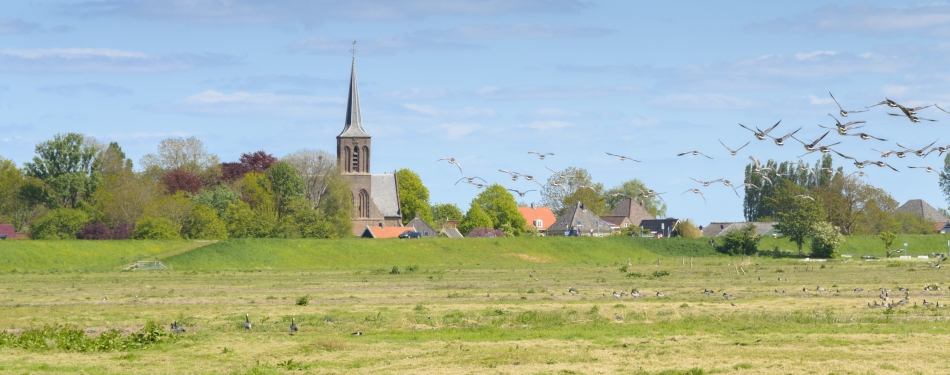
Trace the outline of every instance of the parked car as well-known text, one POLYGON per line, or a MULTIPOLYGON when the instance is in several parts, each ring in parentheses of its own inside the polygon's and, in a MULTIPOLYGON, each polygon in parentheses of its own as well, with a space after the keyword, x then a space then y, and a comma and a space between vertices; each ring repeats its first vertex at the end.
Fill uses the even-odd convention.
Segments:
POLYGON ((422 234, 420 232, 408 230, 398 235, 398 238, 404 239, 409 238, 421 238, 422 234))

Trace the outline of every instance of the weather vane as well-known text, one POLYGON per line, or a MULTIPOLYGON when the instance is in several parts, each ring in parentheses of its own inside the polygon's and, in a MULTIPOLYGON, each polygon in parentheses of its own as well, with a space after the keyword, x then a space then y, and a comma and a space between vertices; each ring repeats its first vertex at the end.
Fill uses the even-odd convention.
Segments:
POLYGON ((355 48, 356 41, 355 40, 351 42, 352 46, 353 47, 349 50, 351 53, 353 58, 355 58, 355 54, 357 50, 355 48))

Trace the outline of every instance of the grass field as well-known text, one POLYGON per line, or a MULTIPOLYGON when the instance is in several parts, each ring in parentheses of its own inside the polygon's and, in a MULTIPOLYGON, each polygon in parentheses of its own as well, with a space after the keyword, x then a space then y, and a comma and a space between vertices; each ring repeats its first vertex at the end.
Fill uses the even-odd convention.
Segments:
MULTIPOLYGON (((112 272, 122 261, 101 261, 103 272, 8 272, 0 273, 0 328, 16 333, 50 324, 72 324, 94 335, 112 328, 134 333, 148 321, 179 322, 188 330, 176 339, 140 350, 84 353, 0 347, 0 374, 142 374, 165 373, 204 374, 340 374, 344 373, 517 374, 674 374, 697 373, 772 374, 776 373, 873 374, 950 373, 940 349, 950 333, 946 270, 931 268, 924 261, 852 260, 807 263, 795 258, 732 258, 712 254, 697 241, 670 242, 644 239, 498 239, 461 242, 471 250, 444 241, 343 241, 326 243, 300 240, 223 241, 164 258, 173 271, 112 272), (866 307, 868 303, 883 303, 878 288, 888 288, 891 303, 904 298, 899 286, 909 287, 909 305, 890 309, 866 307), (612 292, 639 290, 645 298, 613 298, 612 292), (301 330, 292 337, 286 328, 293 317, 301 330), (242 328, 246 312, 254 325, 249 332, 242 328), (942 290, 924 291, 923 286, 937 284, 942 290), (940 307, 922 305, 924 300, 938 302, 940 307), (716 291, 711 295, 702 294, 704 287, 716 291), (621 272, 629 257, 633 265, 621 272), (296 304, 307 295, 310 303, 296 304)), ((143 255, 160 257, 194 245, 182 240, 143 255)), ((0 259, 11 259, 4 244, 0 244, 0 259)), ((915 242, 921 247, 947 238, 915 242)), ((50 270, 49 261, 36 263, 50 270)), ((126 255, 133 250, 111 249, 126 255)))

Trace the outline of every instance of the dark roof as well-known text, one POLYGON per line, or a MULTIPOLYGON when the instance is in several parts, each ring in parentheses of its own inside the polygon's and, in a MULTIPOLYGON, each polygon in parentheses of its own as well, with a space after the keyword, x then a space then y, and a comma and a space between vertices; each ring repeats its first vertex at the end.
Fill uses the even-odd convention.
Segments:
POLYGON ((346 118, 344 128, 339 137, 370 137, 370 135, 362 128, 360 110, 357 82, 355 70, 355 56, 351 68, 351 76, 347 106, 346 118))
POLYGON ((910 213, 920 218, 939 223, 942 222, 948 222, 950 220, 927 203, 921 199, 913 199, 908 201, 897 209, 898 212, 903 212, 910 213))
POLYGON ((600 218, 604 221, 615 226, 622 227, 625 221, 629 224, 629 219, 625 216, 601 216, 600 218))
MULTIPOLYGON (((724 235, 736 230, 740 230, 750 223, 748 222, 714 222, 702 228, 702 236, 719 236, 724 235)), ((762 236, 770 234, 777 222, 751 222, 756 228, 756 235, 762 236)))
POLYGON ((599 217, 592 212, 585 209, 582 203, 578 202, 557 219, 546 231, 550 234, 555 234, 559 232, 564 232, 573 229, 577 229, 582 233, 589 233, 590 229, 594 229, 594 233, 604 233, 612 231, 610 226, 599 217))
POLYGON ((655 220, 656 218, 644 209, 644 207, 630 198, 625 198, 612 210, 609 216, 624 216, 630 219, 631 224, 640 226, 640 222, 644 220, 655 220))
POLYGON ((417 213, 414 219, 410 220, 404 227, 411 227, 416 231, 421 233, 425 237, 438 237, 438 231, 435 231, 432 227, 419 217, 417 213))
POLYGON ((656 233, 664 232, 668 229, 671 234, 675 226, 680 220, 673 218, 667 218, 665 219, 645 220, 641 221, 640 226, 641 227, 652 232, 658 232, 656 233))
POLYGON ((385 217, 401 217, 396 176, 393 174, 373 174, 371 177, 371 199, 376 206, 385 217))

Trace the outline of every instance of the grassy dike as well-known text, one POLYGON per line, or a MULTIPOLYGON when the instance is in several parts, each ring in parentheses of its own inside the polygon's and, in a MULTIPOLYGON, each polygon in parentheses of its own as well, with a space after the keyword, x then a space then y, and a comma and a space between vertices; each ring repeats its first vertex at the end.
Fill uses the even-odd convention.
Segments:
POLYGON ((33 241, 8 241, 0 241, 0 272, 23 271, 64 271, 73 270, 96 271, 108 271, 139 260, 149 259, 195 246, 196 241, 184 240, 135 240, 101 241, 65 240, 33 241))

